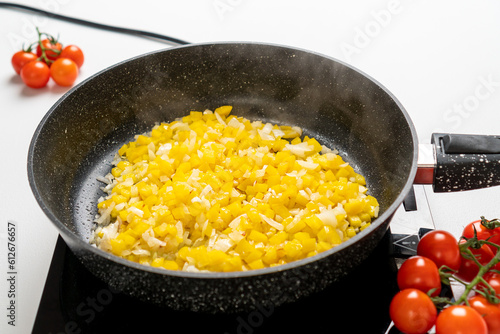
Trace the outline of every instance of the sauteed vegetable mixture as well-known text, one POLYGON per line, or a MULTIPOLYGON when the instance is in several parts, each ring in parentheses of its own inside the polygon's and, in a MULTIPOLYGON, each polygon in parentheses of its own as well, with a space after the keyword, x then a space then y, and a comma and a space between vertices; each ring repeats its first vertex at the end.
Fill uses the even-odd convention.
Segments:
POLYGON ((170 123, 157 124, 149 134, 137 135, 134 141, 120 147, 112 171, 101 180, 109 184, 103 188, 107 195, 99 201, 97 223, 93 242, 97 247, 129 260, 152 266, 173 270, 198 271, 237 271, 263 268, 283 264, 317 254, 348 240, 370 225, 371 220, 378 215, 379 205, 375 198, 367 194, 364 177, 359 174, 334 151, 323 146, 315 138, 303 137, 301 128, 252 121, 230 114, 232 106, 223 106, 211 111, 191 111, 189 115, 170 123))

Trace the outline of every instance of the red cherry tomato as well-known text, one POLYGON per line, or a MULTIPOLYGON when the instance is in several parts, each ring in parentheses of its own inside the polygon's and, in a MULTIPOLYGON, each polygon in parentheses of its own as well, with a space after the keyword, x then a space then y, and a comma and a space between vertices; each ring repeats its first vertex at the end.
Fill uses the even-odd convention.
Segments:
MULTIPOLYGON (((50 39, 45 39, 41 41, 41 43, 45 49, 45 53, 48 59, 52 61, 56 60, 59 56, 60 53, 62 49, 62 45, 58 42, 49 40, 50 39)), ((36 53, 39 58, 42 54, 42 49, 40 45, 41 44, 38 44, 36 53)))
POLYGON ((488 330, 486 322, 478 312, 471 307, 460 305, 455 305, 444 309, 438 316, 436 322, 436 334, 488 334, 488 330))
POLYGON ((20 74, 23 81, 26 85, 32 88, 40 88, 45 87, 50 78, 50 70, 47 64, 41 61, 33 61, 26 64, 21 70, 20 74))
POLYGON ((488 239, 491 235, 492 230, 491 230, 487 228, 483 225, 481 224, 481 220, 477 220, 473 222, 472 222, 465 226, 462 235, 468 239, 474 237, 474 230, 475 230, 477 234, 477 238, 480 240, 484 240, 488 239))
POLYGON ((488 334, 500 334, 500 307, 497 305, 489 303, 486 298, 480 295, 477 295, 472 297, 468 300, 471 307, 477 311, 482 316, 486 323, 488 328, 488 334))
POLYGON ((75 81, 78 75, 78 67, 75 62, 70 59, 66 58, 59 58, 50 66, 50 74, 53 79, 58 85, 63 86, 71 86, 75 81))
POLYGON ((435 322, 437 314, 436 308, 429 296, 417 289, 406 289, 397 293, 392 300, 390 306, 390 316, 396 327, 402 332, 410 334, 421 334, 425 333, 431 329, 435 322))
POLYGON ((460 252, 457 241, 453 235, 446 231, 436 230, 426 233, 420 240, 417 247, 417 254, 431 259, 437 266, 439 269, 443 264, 454 270, 459 270, 461 259, 460 252))
MULTIPOLYGON (((467 282, 471 282, 475 278, 479 271, 479 268, 475 262, 471 259, 466 258, 462 257, 460 268, 456 274, 457 277, 467 282)), ((482 245, 481 248, 477 249, 470 247, 469 248, 474 255, 477 260, 480 264, 484 265, 490 262, 494 255, 490 248, 486 245, 482 245)), ((460 245, 466 242, 464 239, 460 239, 460 245)))
POLYGON ((17 74, 20 74, 22 67, 28 63, 37 59, 37 57, 34 53, 30 52, 22 51, 17 51, 13 56, 11 60, 12 65, 17 74))
MULTIPOLYGON (((500 299, 500 274, 495 272, 486 272, 488 273, 484 274, 483 279, 495 290, 497 297, 499 297, 500 299)), ((480 289, 486 292, 488 290, 485 284, 481 282, 476 286, 480 289)), ((500 303, 499 306, 500 308, 500 303)))
POLYGON ((441 290, 441 282, 438 268, 435 263, 426 257, 418 256, 413 256, 406 260, 401 266, 397 274, 397 280, 400 291, 409 288, 414 288, 424 292, 425 293, 432 289, 437 289, 432 294, 432 296, 438 296, 441 290))
MULTIPOLYGON (((500 246, 500 227, 494 229, 490 229, 483 225, 481 220, 477 220, 472 222, 465 226, 464 231, 463 229, 462 235, 468 239, 473 238, 474 236, 474 228, 477 235, 477 240, 487 240, 500 246)), ((489 245, 487 246, 492 250, 494 254, 497 252, 497 248, 493 246, 489 245)))
POLYGON ((78 46, 74 45, 65 46, 60 55, 61 58, 68 58, 72 60, 77 64, 78 68, 81 68, 84 62, 84 55, 82 51, 78 46))

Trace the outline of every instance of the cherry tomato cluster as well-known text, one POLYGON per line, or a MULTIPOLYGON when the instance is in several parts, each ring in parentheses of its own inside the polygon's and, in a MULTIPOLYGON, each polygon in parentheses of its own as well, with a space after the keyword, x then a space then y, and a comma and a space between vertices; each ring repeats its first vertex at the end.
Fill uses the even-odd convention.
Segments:
POLYGON ((38 36, 38 41, 24 49, 15 53, 11 60, 13 68, 27 86, 33 88, 45 88, 51 77, 57 85, 64 86, 71 86, 77 78, 80 68, 83 64, 84 60, 84 55, 81 49, 75 45, 69 45, 64 47, 56 38, 49 34, 41 32, 37 28, 38 36))
POLYGON ((439 230, 431 231, 422 237, 417 247, 417 255, 409 258, 401 266, 397 275, 397 282, 400 290, 392 299, 389 311, 393 323, 400 331, 410 334, 425 334, 435 325, 436 334, 466 333, 471 334, 500 334, 500 220, 489 220, 482 218, 469 224, 464 228, 461 238, 457 241, 450 232, 439 230), (465 289, 462 295, 455 302, 439 295, 443 284, 450 285, 450 279, 463 285, 465 289))

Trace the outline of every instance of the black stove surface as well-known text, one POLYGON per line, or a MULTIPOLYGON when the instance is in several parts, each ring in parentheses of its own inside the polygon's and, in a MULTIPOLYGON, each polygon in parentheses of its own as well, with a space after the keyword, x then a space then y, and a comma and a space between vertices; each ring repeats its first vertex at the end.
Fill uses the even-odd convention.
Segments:
POLYGON ((399 333, 395 328, 388 330, 391 323, 388 312, 390 301, 398 289, 396 279, 397 267, 393 254, 393 237, 389 231, 371 255, 348 276, 341 281, 333 284, 321 292, 302 299, 295 303, 281 306, 273 309, 258 309, 249 313, 214 315, 177 311, 143 302, 113 290, 90 273, 72 253, 59 236, 33 329, 33 333, 116 333, 147 332, 155 330, 167 331, 180 329, 188 333, 266 333, 388 333, 392 334, 399 333))

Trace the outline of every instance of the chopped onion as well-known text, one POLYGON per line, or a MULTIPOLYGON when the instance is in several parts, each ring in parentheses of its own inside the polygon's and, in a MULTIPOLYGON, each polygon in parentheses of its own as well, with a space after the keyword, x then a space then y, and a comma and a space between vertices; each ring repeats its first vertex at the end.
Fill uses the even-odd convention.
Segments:
POLYGON ((284 226, 276 221, 268 217, 263 214, 259 213, 261 214, 259 214, 262 219, 263 220, 268 224, 273 227, 280 231, 284 229, 284 226))
POLYGON ((326 225, 330 225, 328 226, 336 227, 337 225, 337 221, 335 212, 333 209, 327 210, 329 209, 325 210, 315 215, 326 225))

